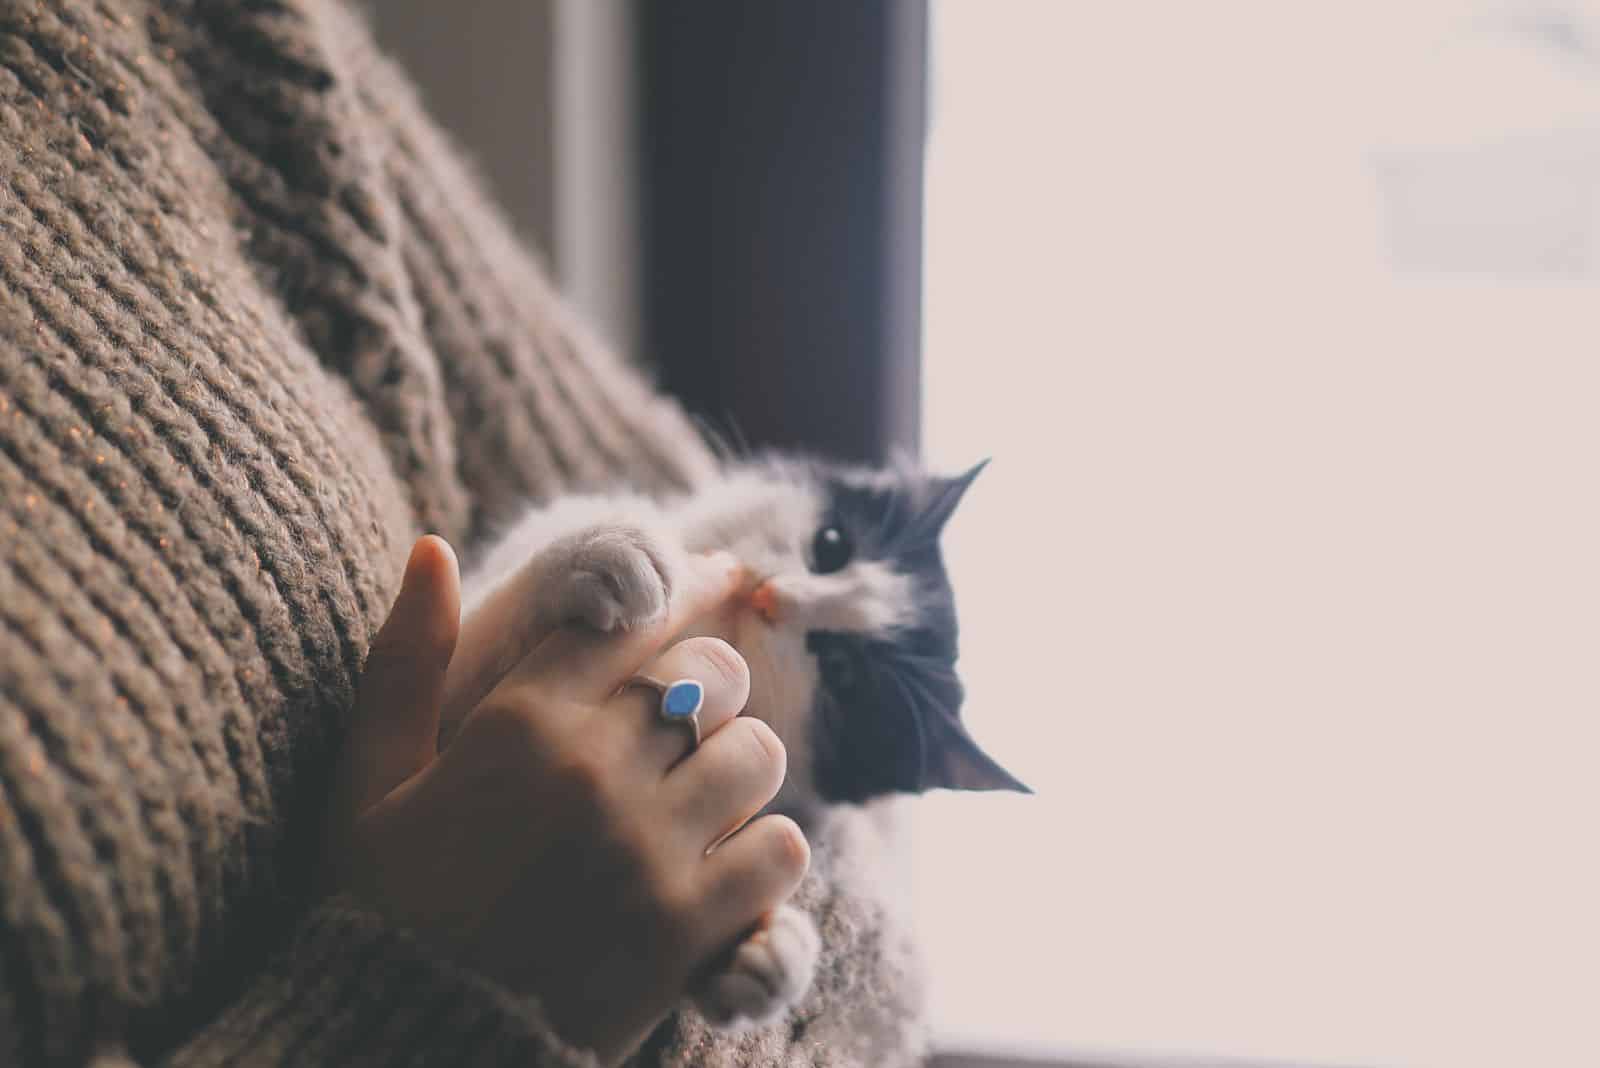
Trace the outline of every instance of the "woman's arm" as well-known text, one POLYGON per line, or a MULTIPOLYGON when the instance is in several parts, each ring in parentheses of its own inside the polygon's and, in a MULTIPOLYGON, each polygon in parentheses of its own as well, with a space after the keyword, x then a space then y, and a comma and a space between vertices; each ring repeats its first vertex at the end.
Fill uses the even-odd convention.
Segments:
POLYGON ((256 1068, 260 1066, 403 1066, 446 1063, 500 1065, 534 1068, 599 1068, 596 1058, 559 1038, 535 999, 520 997, 476 971, 452 965, 410 933, 390 923, 368 906, 349 898, 337 898, 316 906, 269 965, 231 1004, 172 1051, 136 1062, 166 1068, 256 1068))

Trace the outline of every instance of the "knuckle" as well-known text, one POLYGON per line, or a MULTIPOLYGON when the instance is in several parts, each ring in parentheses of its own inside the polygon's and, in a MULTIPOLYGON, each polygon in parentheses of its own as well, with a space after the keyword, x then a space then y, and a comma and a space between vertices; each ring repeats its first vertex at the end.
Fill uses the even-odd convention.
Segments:
POLYGON ((692 928, 701 908, 700 896, 688 881, 681 879, 669 879, 661 882, 654 897, 656 908, 656 919, 659 926, 666 931, 681 934, 692 928))
POLYGON ((620 817, 621 813, 607 812, 595 827, 597 851, 608 857, 618 880, 634 889, 648 906, 647 911, 654 911, 661 898, 659 888, 666 885, 660 863, 660 857, 655 845, 636 823, 620 817))
POLYGON ((596 754, 579 750, 567 754, 555 767, 552 774, 562 789, 562 793, 577 801, 598 809, 609 796, 609 778, 605 764, 596 754))
POLYGON ((749 683, 749 668, 743 656, 730 644, 721 638, 706 636, 689 639, 693 655, 702 662, 720 685, 736 691, 745 689, 749 683))
POLYGON ((787 753, 784 744, 771 727, 761 720, 741 715, 729 726, 739 731, 746 740, 747 749, 757 767, 770 773, 780 784, 786 772, 787 753))
POLYGON ((699 924, 704 905, 702 897, 690 881, 682 877, 682 873, 665 871, 658 866, 644 865, 635 876, 636 909, 655 937, 669 946, 679 946, 687 941, 699 924))
POLYGON ((480 706, 469 722, 469 729, 491 743, 493 749, 516 760, 543 753, 547 744, 538 728, 536 721, 514 702, 503 701, 480 706))

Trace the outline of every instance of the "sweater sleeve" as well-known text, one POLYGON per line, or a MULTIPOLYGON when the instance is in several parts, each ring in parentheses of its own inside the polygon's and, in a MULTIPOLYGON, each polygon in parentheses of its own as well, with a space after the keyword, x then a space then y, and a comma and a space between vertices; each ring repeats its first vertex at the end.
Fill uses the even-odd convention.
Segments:
POLYGON ((376 49, 371 33, 345 4, 319 6, 326 45, 347 75, 343 101, 359 113, 373 179, 365 184, 373 217, 387 219, 385 254, 399 257, 394 276, 404 279, 405 302, 413 304, 453 427, 454 470, 471 498, 467 542, 514 507, 561 493, 626 485, 648 492, 683 488, 703 479, 715 466, 713 455, 676 400, 655 389, 643 370, 601 342, 557 291, 543 265, 490 197, 460 149, 430 120, 404 72, 376 49))
POLYGON ((333 899, 314 907, 284 949, 233 1004, 177 1050, 158 1062, 166 1068, 206 1068, 223 1065, 251 1068, 282 1065, 381 1066, 396 1068, 445 1063, 464 1065, 516 1065, 520 1068, 596 1068, 594 1056, 567 1045, 552 1031, 534 1000, 518 997, 475 973, 457 968, 427 953, 409 936, 347 899, 333 899))

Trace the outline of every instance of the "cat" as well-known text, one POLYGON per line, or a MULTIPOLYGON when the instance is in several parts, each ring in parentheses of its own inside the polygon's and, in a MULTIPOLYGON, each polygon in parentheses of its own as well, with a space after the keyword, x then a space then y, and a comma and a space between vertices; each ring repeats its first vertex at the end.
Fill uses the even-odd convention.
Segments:
MULTIPOLYGON (((879 469, 850 467, 785 455, 726 461, 717 478, 687 494, 661 501, 630 493, 564 497, 527 512, 497 537, 463 581, 463 617, 514 576, 533 582, 532 609, 555 623, 576 623, 611 633, 662 618, 685 554, 721 549, 735 553, 752 577, 749 593, 735 610, 692 632, 720 636, 739 650, 749 665, 752 686, 745 713, 765 720, 784 742, 788 756, 787 778, 767 810, 789 814, 804 826, 814 825, 831 806, 938 788, 1029 791, 978 747, 958 718, 964 690, 956 673, 957 623, 952 592, 939 549, 939 534, 984 464, 953 478, 928 475, 906 462, 879 469)), ((783 905, 737 947, 729 962, 691 993, 696 1007, 714 1025, 734 1031, 768 1022, 797 1000, 809 985, 821 945, 808 915, 783 905)))

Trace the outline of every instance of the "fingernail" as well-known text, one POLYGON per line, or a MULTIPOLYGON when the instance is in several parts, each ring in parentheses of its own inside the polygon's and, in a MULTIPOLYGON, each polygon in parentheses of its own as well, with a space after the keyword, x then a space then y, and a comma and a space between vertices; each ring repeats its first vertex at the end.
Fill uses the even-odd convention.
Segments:
POLYGON ((413 545, 408 556, 404 569, 400 594, 404 595, 414 590, 419 580, 420 561, 423 554, 426 538, 419 538, 413 545))
POLYGON ((414 574, 418 564, 419 554, 422 548, 423 542, 420 538, 410 550, 404 567, 402 581, 402 589, 410 585, 415 581, 414 574))

